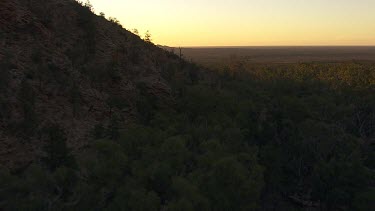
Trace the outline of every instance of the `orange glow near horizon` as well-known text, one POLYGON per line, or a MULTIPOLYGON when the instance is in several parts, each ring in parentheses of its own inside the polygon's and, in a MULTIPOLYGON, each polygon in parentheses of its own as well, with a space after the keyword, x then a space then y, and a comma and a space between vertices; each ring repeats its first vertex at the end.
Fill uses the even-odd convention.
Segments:
POLYGON ((270 0, 191 0, 187 1, 181 0, 91 0, 96 13, 103 12, 108 16, 116 17, 126 29, 137 28, 141 34, 148 30, 152 33, 153 40, 156 44, 172 46, 243 46, 324 45, 375 45, 375 0, 369 0, 270 0))

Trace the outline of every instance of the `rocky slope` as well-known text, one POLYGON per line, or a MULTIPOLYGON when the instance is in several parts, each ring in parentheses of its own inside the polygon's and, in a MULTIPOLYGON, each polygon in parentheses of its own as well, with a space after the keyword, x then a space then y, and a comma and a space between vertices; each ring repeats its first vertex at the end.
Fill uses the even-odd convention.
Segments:
POLYGON ((76 153, 85 147, 95 126, 100 122, 107 126, 114 117, 123 124, 136 120, 139 115, 137 104, 142 95, 148 95, 155 96, 161 106, 173 102, 170 87, 166 81, 164 72, 177 67, 180 62, 178 57, 142 40, 137 36, 124 29, 117 23, 95 15, 91 12, 89 7, 84 7, 72 0, 1 0, 0 5, 0 63, 1 67, 0 88, 0 164, 13 169, 25 167, 42 153, 42 147, 45 141, 43 130, 50 125, 58 124, 67 135, 69 147, 76 153))

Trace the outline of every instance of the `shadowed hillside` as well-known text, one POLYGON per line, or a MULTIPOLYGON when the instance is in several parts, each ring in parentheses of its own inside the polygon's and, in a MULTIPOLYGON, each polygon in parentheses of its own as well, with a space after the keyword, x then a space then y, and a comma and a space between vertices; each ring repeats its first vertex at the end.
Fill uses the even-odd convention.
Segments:
POLYGON ((99 123, 108 125, 115 112, 120 124, 126 124, 134 120, 138 115, 139 97, 142 91, 153 96, 156 100, 163 99, 160 104, 168 104, 173 103, 170 87, 162 76, 162 72, 166 66, 179 66, 180 62, 176 57, 142 40, 137 36, 125 30, 118 24, 92 14, 90 8, 82 6, 71 0, 21 0, 11 1, 6 0, 0 2, 0 38, 1 84, 2 88, 1 95, 1 116, 0 125, 3 129, 0 135, 0 163, 10 167, 18 167, 27 165, 38 153, 43 142, 43 128, 47 127, 52 124, 58 123, 67 135, 68 144, 75 150, 84 147, 87 143, 89 132, 99 123))
POLYGON ((173 53, 158 48, 148 40, 144 40, 124 29, 116 19, 93 15, 91 4, 78 3, 72 0, 0 0, 0 210, 110 210, 159 211, 301 210, 373 210, 375 198, 374 180, 375 156, 375 64, 371 62, 307 63, 285 64, 251 64, 235 59, 224 64, 218 63, 218 69, 208 70, 183 60, 173 53))

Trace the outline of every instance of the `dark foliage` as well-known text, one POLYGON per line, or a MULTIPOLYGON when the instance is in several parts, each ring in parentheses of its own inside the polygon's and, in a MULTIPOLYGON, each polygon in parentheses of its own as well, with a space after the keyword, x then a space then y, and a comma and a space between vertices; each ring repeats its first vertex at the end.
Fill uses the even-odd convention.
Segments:
MULTIPOLYGON (((164 61, 148 62, 161 70, 161 75, 171 90, 168 97, 157 96, 146 82, 135 83, 133 97, 125 100, 121 93, 103 93, 108 121, 90 122, 93 126, 92 134, 86 136, 88 145, 73 155, 67 143, 69 133, 60 125, 41 122, 35 112, 38 102, 35 92, 46 84, 53 84, 51 90, 57 89, 60 95, 67 95, 73 112, 72 122, 78 118, 82 110, 84 91, 68 72, 47 60, 39 59, 43 53, 36 50, 32 59, 35 64, 23 78, 14 85, 20 119, 11 132, 19 134, 23 140, 28 137, 38 137, 37 143, 44 143, 43 154, 28 167, 17 172, 0 169, 0 210, 133 210, 137 211, 172 210, 315 210, 373 210, 375 198, 374 178, 375 100, 375 71, 373 63, 322 63, 279 65, 269 64, 250 66, 240 63, 222 67, 220 71, 208 71, 188 62, 181 60, 172 54, 165 54, 164 61), (120 113, 132 109, 135 120, 125 123, 120 113)), ((86 64, 96 53, 96 26, 90 3, 83 7, 74 3, 78 17, 76 21, 82 31, 82 41, 67 50, 73 66, 96 87, 118 83, 121 78, 119 61, 107 62, 101 65, 86 64)), ((10 57, 0 62, 0 118, 8 118, 8 111, 11 105, 7 88, 12 75, 10 57)), ((135 45, 121 50, 130 62, 129 66, 142 63, 144 48, 156 48, 151 43, 141 46, 135 45)), ((51 26, 47 19, 54 13, 34 7, 47 26, 51 26)), ((119 24, 115 18, 111 24, 119 24)), ((8 134, 8 128, 0 126, 8 134)))
MULTIPOLYGON (((167 110, 158 108, 148 94, 144 83, 139 83, 140 96, 144 99, 137 104, 141 122, 122 131, 115 113, 108 126, 98 125, 95 129, 90 153, 80 158, 79 174, 82 178, 77 180, 74 161, 66 146, 63 132, 57 127, 48 128, 44 133, 48 140, 44 162, 51 178, 61 167, 72 172, 69 180, 54 206, 70 207, 63 203, 70 204, 77 209, 182 210, 261 210, 275 209, 285 210, 315 207, 324 210, 368 210, 373 206, 374 190, 371 186, 373 179, 373 149, 362 144, 373 137, 371 132, 359 132, 365 128, 373 129, 370 118, 374 115, 373 97, 366 83, 345 84, 345 81, 331 81, 311 75, 310 65, 287 68, 288 75, 282 74, 276 70, 260 72, 241 73, 240 79, 219 76, 214 84, 206 85, 205 79, 194 85, 180 84, 186 91, 175 96, 177 104, 167 110), (358 125, 358 115, 362 112, 367 112, 362 123, 358 125), (301 80, 301 74, 311 76, 301 80)), ((114 97, 110 99, 113 108, 122 108, 126 105, 114 97)), ((339 77, 348 64, 344 64, 332 69, 339 77)), ((10 194, 25 194, 25 190, 12 188, 10 194)), ((28 204, 34 207, 46 207, 42 199, 41 204, 28 204)), ((45 194, 53 196, 55 190, 46 190, 45 194)), ((366 65, 349 71, 363 71, 366 65)), ((8 176, 8 179, 17 180, 19 176, 8 176)), ((373 77, 370 71, 366 77, 373 77)))

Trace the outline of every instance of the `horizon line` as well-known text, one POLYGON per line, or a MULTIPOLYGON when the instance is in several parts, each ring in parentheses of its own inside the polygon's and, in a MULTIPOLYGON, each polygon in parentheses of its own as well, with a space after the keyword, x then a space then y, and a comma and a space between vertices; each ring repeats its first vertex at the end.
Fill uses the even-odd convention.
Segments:
POLYGON ((157 44, 158 46, 174 48, 217 48, 244 48, 263 47, 375 47, 375 45, 242 45, 244 46, 238 45, 222 45, 224 46, 218 45, 211 45, 203 46, 205 45, 199 46, 172 46, 157 44))

